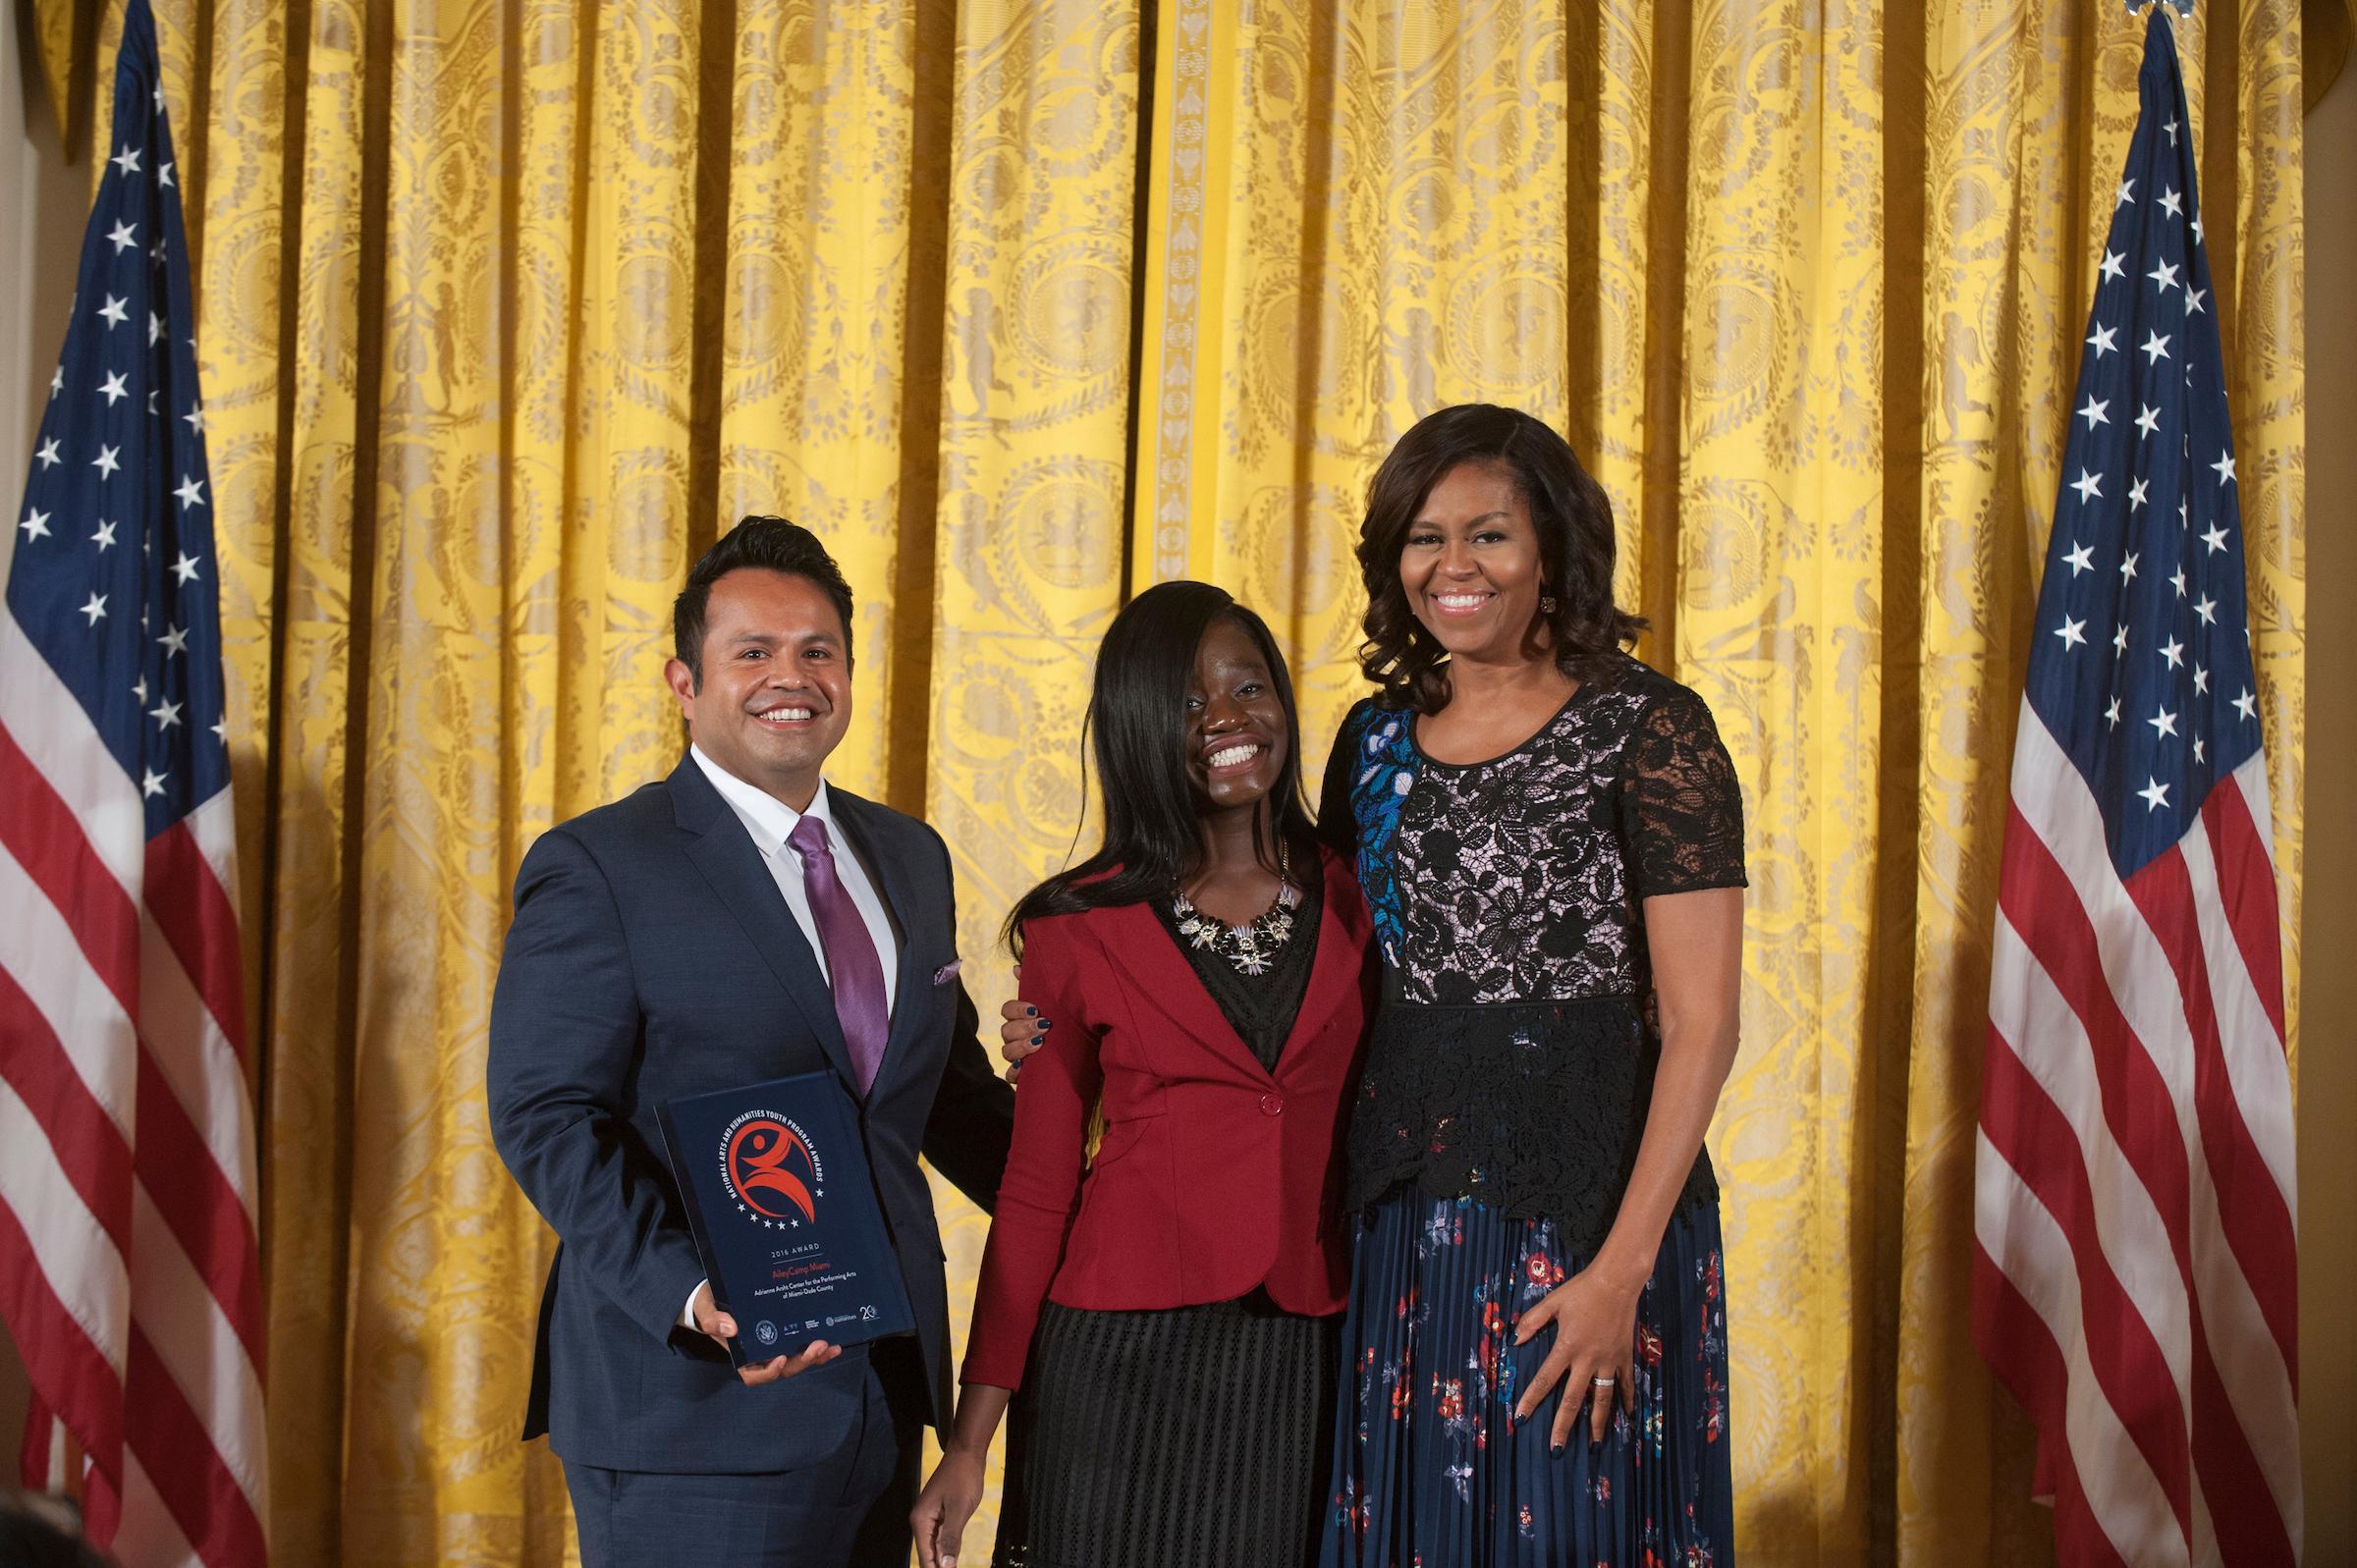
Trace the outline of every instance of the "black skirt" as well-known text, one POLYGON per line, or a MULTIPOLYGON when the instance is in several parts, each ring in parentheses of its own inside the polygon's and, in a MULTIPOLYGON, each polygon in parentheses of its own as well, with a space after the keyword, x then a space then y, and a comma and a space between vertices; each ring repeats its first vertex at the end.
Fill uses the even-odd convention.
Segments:
POLYGON ((1313 1561, 1324 1505, 1337 1380, 1340 1317, 1308 1318, 1280 1311, 1257 1292, 1241 1300, 1163 1311, 1103 1312, 1044 1304, 1023 1386, 1013 1405, 996 1563, 1003 1568, 1296 1568, 1313 1561))

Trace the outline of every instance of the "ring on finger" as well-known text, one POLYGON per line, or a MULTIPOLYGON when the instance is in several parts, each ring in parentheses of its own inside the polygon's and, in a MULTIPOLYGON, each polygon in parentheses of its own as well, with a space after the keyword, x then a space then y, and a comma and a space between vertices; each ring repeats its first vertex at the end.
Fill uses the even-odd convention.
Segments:
POLYGON ((1598 1376, 1591 1379, 1592 1385, 1599 1387, 1611 1387, 1616 1385, 1617 1378, 1611 1376, 1598 1376))

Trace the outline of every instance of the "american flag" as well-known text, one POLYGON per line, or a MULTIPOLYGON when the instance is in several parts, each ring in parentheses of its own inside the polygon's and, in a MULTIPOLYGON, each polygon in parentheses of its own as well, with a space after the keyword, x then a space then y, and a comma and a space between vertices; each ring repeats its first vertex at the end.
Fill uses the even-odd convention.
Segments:
POLYGON ((264 1563, 263 1323, 253 1211, 255 1153, 246 1059, 215 545, 180 200, 147 0, 130 0, 116 71, 112 149, 81 251, 76 300, 15 530, 0 633, 0 1312, 27 1364, 36 1401, 23 1452, 26 1483, 36 1487, 80 1487, 87 1532, 128 1566, 264 1563))
POLYGON ((2064 1564, 2294 1563, 2302 1535, 2296 1382, 2293 1130, 2268 788, 2246 607, 2238 487, 2185 97, 2171 31, 2157 7, 2146 35, 2139 121, 2119 185, 2087 327, 2018 731, 2000 894, 1976 1166, 1975 1341, 2038 1425, 2040 1489, 2055 1499, 2057 1553, 2064 1564))

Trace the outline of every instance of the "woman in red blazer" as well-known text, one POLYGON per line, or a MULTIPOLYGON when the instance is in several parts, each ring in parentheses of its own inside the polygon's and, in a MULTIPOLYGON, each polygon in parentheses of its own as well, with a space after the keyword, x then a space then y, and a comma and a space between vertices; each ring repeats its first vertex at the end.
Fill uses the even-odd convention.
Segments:
POLYGON ((961 1529, 981 1497, 984 1452, 1018 1387, 1031 1417, 1022 1452, 1011 1457, 998 1560, 1033 1568, 1217 1568, 1308 1561, 1321 1515, 1347 1271, 1339 1149, 1371 1007, 1372 926, 1347 861, 1317 844, 1302 798, 1293 699, 1282 657, 1261 620, 1210 585, 1169 582, 1140 595, 1116 619, 1101 647, 1089 719, 1107 835, 1098 854, 1027 894, 1009 922, 1022 953, 1023 1001, 1056 1020, 1052 1038, 1024 1069, 1012 1153, 986 1249, 955 1428, 912 1517, 924 1568, 955 1568, 961 1529), (1105 1128, 1092 1159, 1085 1150, 1092 1112, 1105 1128))

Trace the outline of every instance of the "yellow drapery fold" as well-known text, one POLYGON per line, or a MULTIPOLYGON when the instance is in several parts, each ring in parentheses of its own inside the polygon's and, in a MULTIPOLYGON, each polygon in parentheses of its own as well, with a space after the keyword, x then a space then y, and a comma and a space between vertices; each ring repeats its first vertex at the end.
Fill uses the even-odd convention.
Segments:
MULTIPOLYGON (((1388 443, 1431 406, 1475 397, 1520 405, 1568 431, 1618 509, 1621 600, 1654 622, 1641 652, 1710 698, 1741 772, 1752 828, 1744 1053, 1711 1139, 1726 1180, 1740 1550, 1766 1563, 2043 1561, 2021 1422, 1968 1343, 1971 1150, 2007 759, 2096 248, 2133 118, 2140 26, 2114 5, 1488 0, 1287 7, 1229 0, 908 0, 851 11, 804 0, 156 0, 199 274, 200 345, 220 519, 246 911, 263 1070, 274 1544, 285 1563, 558 1563, 570 1550, 561 1476, 514 1439, 548 1236, 501 1169, 484 1128, 480 1057, 510 877, 535 833, 666 770, 682 736, 658 676, 684 564, 739 514, 778 510, 823 530, 858 590, 856 722, 835 777, 936 823, 956 856, 967 971, 986 1009, 1007 992, 996 929, 1014 895, 1063 857, 1079 812, 1078 726, 1094 639, 1126 591, 1175 573, 1216 579, 1269 615, 1298 668, 1311 765, 1355 692, 1357 501, 1388 443)), ((2240 0, 2180 24, 2235 417, 2286 930, 2297 930, 2303 663, 2300 53, 2296 0, 2240 0)), ((63 99, 81 68, 100 127, 117 18, 35 0, 45 63, 63 99)), ((984 1222, 944 1191, 955 1296, 969 1291, 984 1222)))

